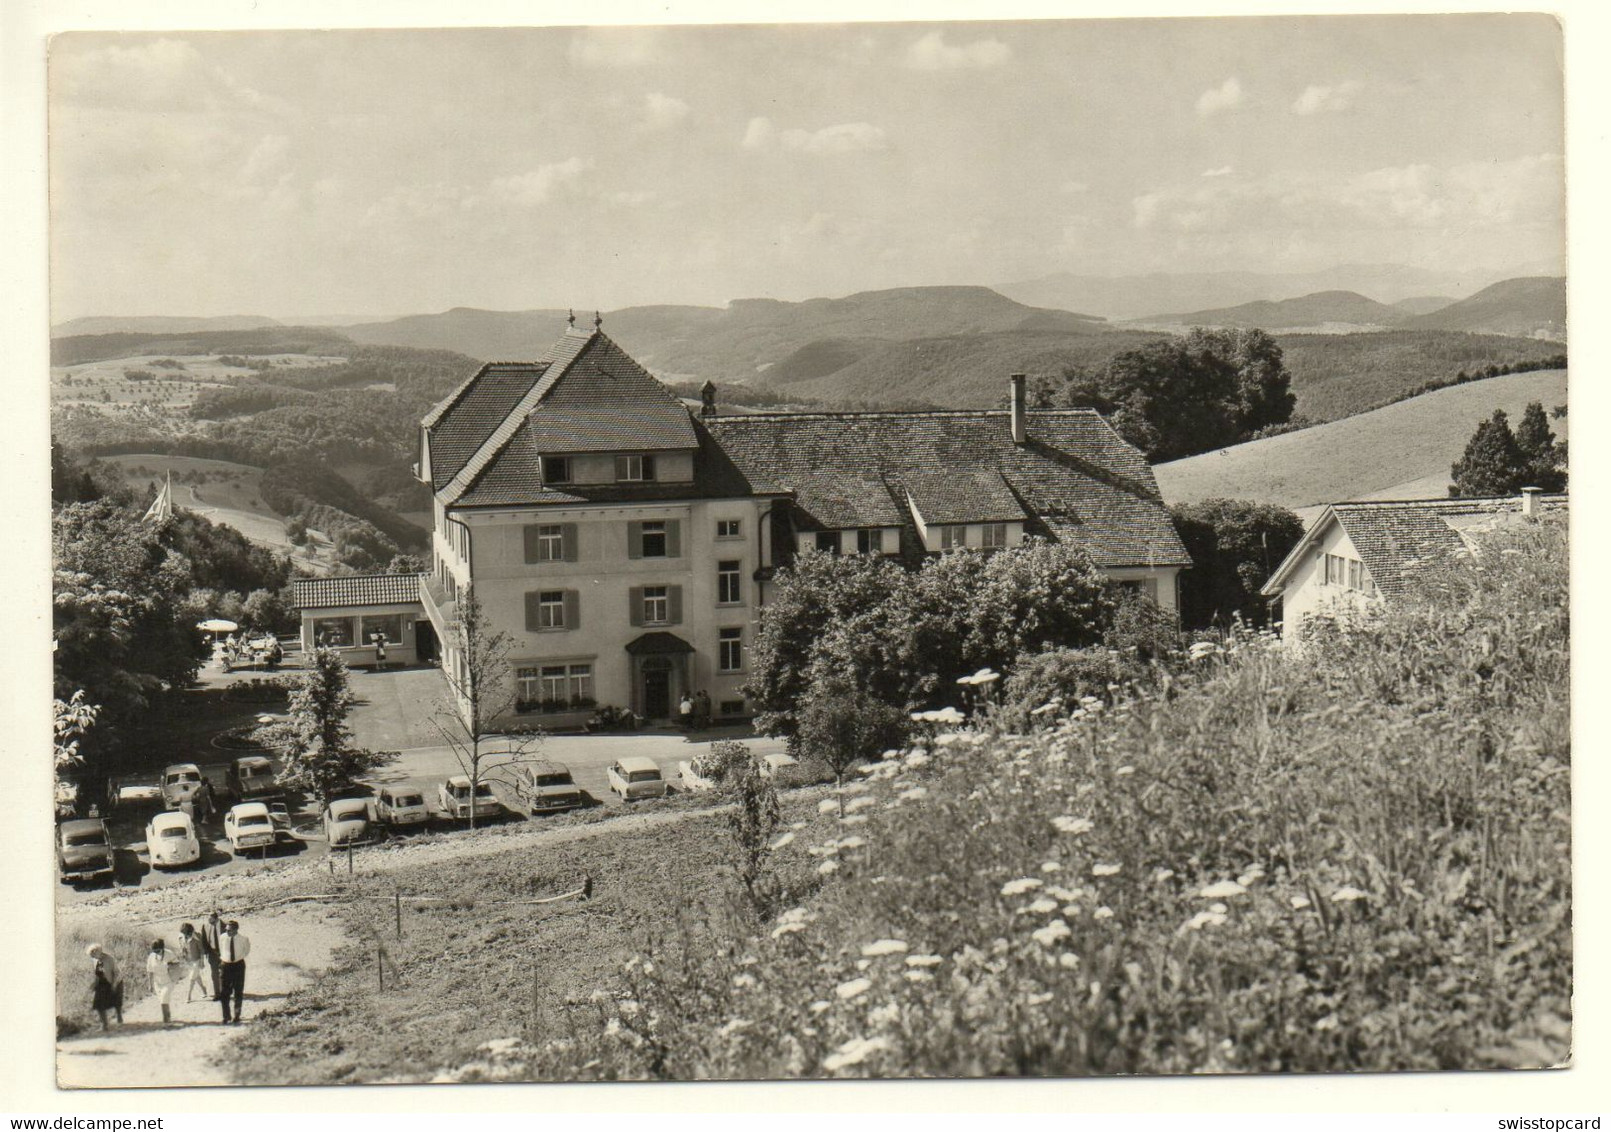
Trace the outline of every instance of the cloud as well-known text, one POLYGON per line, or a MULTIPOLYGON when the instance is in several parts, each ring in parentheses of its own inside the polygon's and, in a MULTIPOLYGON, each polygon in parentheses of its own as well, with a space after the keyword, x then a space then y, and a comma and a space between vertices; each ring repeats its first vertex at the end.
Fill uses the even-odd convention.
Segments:
POLYGON ((905 65, 912 69, 932 71, 987 68, 1004 64, 1012 58, 1011 47, 995 39, 983 39, 964 45, 956 46, 945 44, 942 31, 932 31, 911 44, 905 54, 905 65))
POLYGON ((1309 85, 1292 105, 1293 111, 1302 117, 1327 112, 1341 112, 1352 108, 1354 97, 1363 88, 1363 84, 1355 80, 1348 80, 1335 85, 1309 85))
POLYGON ((1222 111, 1233 109, 1243 104, 1244 96, 1239 79, 1233 76, 1228 78, 1218 87, 1204 91, 1199 97, 1196 103, 1196 112, 1201 116, 1206 116, 1222 111))
POLYGON ((1068 180, 1061 183, 1059 187, 1061 192, 1069 194, 1080 194, 1089 191, 1090 186, 1087 182, 1076 180, 1068 180))
POLYGON ((520 206, 536 206, 549 200, 557 189, 575 181, 594 166, 591 158, 573 157, 562 162, 545 164, 527 173, 493 179, 488 187, 492 197, 520 206))
POLYGON ((686 102, 659 92, 652 92, 645 97, 645 124, 652 129, 666 129, 678 125, 688 117, 690 109, 686 102))
POLYGON ((1479 162, 1440 168, 1425 164, 1378 168, 1341 178, 1306 172, 1277 174, 1261 178, 1200 178, 1185 184, 1140 195, 1132 201, 1135 228, 1183 234, 1200 233, 1239 234, 1292 231, 1439 230, 1462 234, 1520 224, 1547 223, 1560 216, 1563 172, 1559 155, 1537 155, 1500 162, 1479 162))
POLYGON ((743 148, 754 150, 764 149, 769 146, 775 137, 775 129, 770 119, 758 116, 751 118, 747 126, 745 134, 741 142, 743 148))
POLYGON ((276 112, 283 109, 282 103, 245 85, 224 70, 209 64, 189 41, 167 38, 129 44, 117 43, 82 51, 75 50, 81 38, 70 35, 52 54, 53 93, 66 105, 112 110, 187 113, 227 110, 276 112))
POLYGON ((637 207, 650 202, 658 198, 659 194, 651 190, 624 190, 612 193, 608 198, 611 203, 627 207, 637 207))
POLYGON ((1231 175, 1234 171, 1233 167, 1229 165, 1206 170, 1200 175, 1204 178, 1214 178, 1223 177, 1231 175))
POLYGON ((635 67, 654 61, 660 54, 660 34, 658 29, 635 27, 584 28, 573 34, 568 47, 568 57, 575 64, 588 67, 635 67))
POLYGON ((781 136, 781 143, 785 149, 814 154, 826 154, 876 151, 888 148, 886 132, 880 127, 864 122, 857 122, 830 126, 814 131, 795 129, 784 131, 781 136))

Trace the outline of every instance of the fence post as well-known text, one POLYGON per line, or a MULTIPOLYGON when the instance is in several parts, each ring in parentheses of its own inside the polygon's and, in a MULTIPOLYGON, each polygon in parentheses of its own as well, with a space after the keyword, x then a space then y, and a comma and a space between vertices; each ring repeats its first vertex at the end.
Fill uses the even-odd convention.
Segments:
POLYGON ((537 1038, 539 1005, 539 971, 538 966, 534 964, 532 970, 532 995, 531 1000, 530 1041, 534 1044, 537 1038))
POLYGON ((384 987, 383 951, 377 939, 377 990, 383 993, 384 987))
POLYGON ((395 913, 395 921, 396 935, 398 939, 402 939, 401 914, 401 901, 400 886, 394 887, 395 913))

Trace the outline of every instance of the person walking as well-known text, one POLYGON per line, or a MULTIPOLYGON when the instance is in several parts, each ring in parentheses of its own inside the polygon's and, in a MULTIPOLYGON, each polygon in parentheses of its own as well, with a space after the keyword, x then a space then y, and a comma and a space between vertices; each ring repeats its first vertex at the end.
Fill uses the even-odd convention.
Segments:
POLYGON ((207 966, 207 953, 201 937, 197 934, 192 924, 187 922, 182 925, 179 949, 183 973, 181 977, 187 979, 186 990, 186 1003, 193 1001, 193 991, 201 988, 204 998, 207 997, 207 988, 202 977, 202 972, 207 966))
POLYGON ((94 977, 92 1007, 99 1015, 103 1031, 109 1030, 108 1011, 114 1012, 119 1025, 123 1024, 123 977, 118 963, 98 942, 87 947, 87 953, 94 965, 94 977))
POLYGON ((203 927, 201 935, 204 952, 210 970, 214 1001, 221 1001, 223 996, 220 957, 220 946, 224 932, 224 925, 217 910, 213 909, 203 927))
POLYGON ((146 968, 151 980, 152 991, 156 996, 159 1003, 164 1024, 172 1024, 171 1003, 174 984, 170 959, 163 940, 159 938, 152 942, 151 949, 146 958, 146 968))
POLYGON ((690 696, 685 692, 680 700, 678 709, 680 726, 686 731, 692 731, 694 704, 690 696))
POLYGON ((250 952, 250 939, 239 933, 238 921, 231 920, 226 923, 224 933, 220 940, 220 963, 222 987, 221 1000, 224 1024, 238 1024, 241 1020, 241 1011, 245 985, 246 960, 250 952), (231 1000, 234 1005, 234 1013, 231 1017, 231 1000))
POLYGON ((695 727, 702 730, 710 727, 712 716, 712 704, 709 694, 702 688, 695 696, 695 727))

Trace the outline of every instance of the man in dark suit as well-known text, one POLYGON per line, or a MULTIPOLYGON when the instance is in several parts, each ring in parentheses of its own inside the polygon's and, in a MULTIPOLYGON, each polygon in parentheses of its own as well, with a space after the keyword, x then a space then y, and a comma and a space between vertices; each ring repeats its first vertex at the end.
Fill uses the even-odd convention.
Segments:
POLYGON ((225 926, 224 932, 220 939, 221 1002, 224 1022, 235 1024, 240 1022, 245 979, 246 962, 250 949, 250 940, 239 932, 238 922, 230 919, 225 926), (231 1000, 235 1006, 231 1017, 231 1000))
POLYGON ((220 944, 224 929, 224 924, 215 908, 202 926, 201 937, 204 952, 210 971, 214 1001, 221 1001, 223 996, 220 965, 220 944))

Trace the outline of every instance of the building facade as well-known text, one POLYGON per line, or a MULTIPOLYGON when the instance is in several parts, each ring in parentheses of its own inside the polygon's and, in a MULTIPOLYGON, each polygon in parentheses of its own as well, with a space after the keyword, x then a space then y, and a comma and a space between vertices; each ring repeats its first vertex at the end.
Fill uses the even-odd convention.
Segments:
MULTIPOLYGON (((1189 564, 1144 458, 1092 410, 1029 411, 1016 378, 1010 411, 720 414, 710 385, 702 409, 688 408, 595 326, 571 329, 537 362, 488 363, 433 409, 420 424, 418 475, 435 497, 430 572, 416 581, 420 615, 450 675, 464 669, 454 626, 464 595, 472 591, 493 629, 507 634, 518 703, 511 724, 561 728, 580 724, 604 704, 656 720, 673 716, 682 694, 704 691, 718 719, 748 716, 744 693, 757 621, 776 569, 802 553, 879 554, 916 566, 927 554, 1011 548, 1032 536, 1078 544, 1101 570, 1173 610, 1178 572, 1189 564)), ((304 637, 343 615, 327 606, 307 607, 304 637)))

